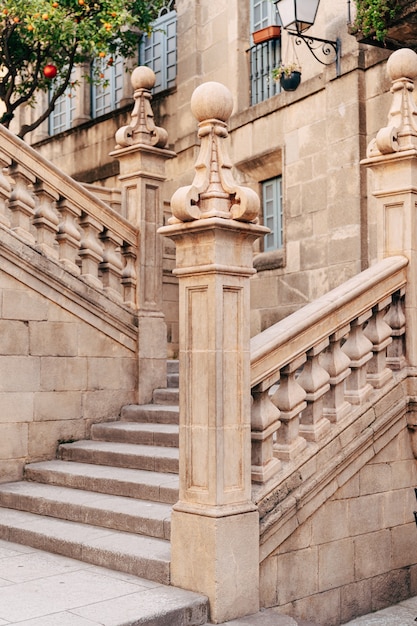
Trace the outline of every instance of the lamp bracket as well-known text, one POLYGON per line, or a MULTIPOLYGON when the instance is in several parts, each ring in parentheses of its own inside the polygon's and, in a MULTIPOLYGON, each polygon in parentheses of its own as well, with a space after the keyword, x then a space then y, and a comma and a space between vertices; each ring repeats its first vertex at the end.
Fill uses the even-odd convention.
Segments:
POLYGON ((340 75, 341 41, 338 37, 335 41, 304 35, 299 32, 294 32, 287 29, 287 33, 292 36, 296 37, 295 43, 300 46, 303 41, 305 43, 316 60, 323 65, 330 65, 336 61, 336 74, 338 78, 340 75))

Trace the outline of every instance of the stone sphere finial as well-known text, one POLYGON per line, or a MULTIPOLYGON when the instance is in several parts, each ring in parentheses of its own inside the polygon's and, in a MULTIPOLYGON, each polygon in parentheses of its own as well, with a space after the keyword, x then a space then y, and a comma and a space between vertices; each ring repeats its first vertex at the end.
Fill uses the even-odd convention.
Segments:
POLYGON ((191 100, 191 109, 193 114, 199 122, 209 119, 216 119, 225 122, 229 119, 233 109, 233 98, 231 93, 227 87, 220 83, 211 81, 202 84, 194 90, 191 100))
POLYGON ((388 60, 387 65, 387 72, 392 81, 398 80, 402 78, 407 78, 414 80, 417 76, 417 54, 412 50, 408 48, 402 48, 393 53, 388 60))
POLYGON ((133 71, 131 77, 131 82, 134 90, 143 89, 151 90, 153 88, 156 79, 155 74, 149 67, 145 66, 137 66, 133 71))

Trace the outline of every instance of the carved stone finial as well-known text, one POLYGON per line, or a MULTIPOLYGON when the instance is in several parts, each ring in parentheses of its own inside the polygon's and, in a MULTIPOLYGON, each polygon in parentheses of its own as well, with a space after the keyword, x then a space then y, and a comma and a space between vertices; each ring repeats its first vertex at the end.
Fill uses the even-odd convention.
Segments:
POLYGON ((388 118, 388 124, 378 132, 376 137, 368 146, 367 157, 373 157, 417 148, 417 109, 413 98, 414 82, 417 76, 417 54, 410 49, 404 48, 393 52, 387 63, 387 71, 392 83, 391 91, 393 98, 388 118))
POLYGON ((199 124, 198 136, 201 140, 200 152, 195 167, 196 173, 192 185, 180 188, 174 194, 171 201, 172 215, 170 224, 212 217, 218 217, 246 222, 256 222, 259 210, 259 199, 255 191, 237 185, 232 174, 232 165, 229 160, 224 141, 228 137, 227 123, 233 108, 233 99, 229 90, 222 84, 215 82, 208 82, 199 86, 194 92, 191 99, 191 109, 199 124))
POLYGON ((155 74, 151 69, 145 66, 139 66, 134 69, 132 73, 131 80, 134 91, 134 98, 135 102, 133 111, 131 115, 131 124, 127 126, 122 127, 117 131, 115 136, 117 144, 116 149, 132 146, 136 144, 148 145, 163 148, 167 145, 168 136, 166 130, 155 125, 153 113, 150 102, 152 98, 151 90, 155 83, 155 74))

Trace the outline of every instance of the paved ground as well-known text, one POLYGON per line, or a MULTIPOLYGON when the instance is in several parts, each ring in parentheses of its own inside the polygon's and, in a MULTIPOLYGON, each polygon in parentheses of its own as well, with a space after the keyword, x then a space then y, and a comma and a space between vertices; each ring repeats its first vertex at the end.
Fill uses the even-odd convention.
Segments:
POLYGON ((183 623, 182 616, 184 604, 188 604, 187 614, 193 616, 193 624, 204 623, 197 618, 206 611, 201 609, 201 596, 125 574, 98 567, 65 557, 38 550, 25 546, 0 540, 0 626, 15 624, 22 626, 134 626, 141 624, 150 624, 149 618, 153 616, 152 626, 178 626, 183 623))
MULTIPOLYGON (((144 579, 94 566, 68 558, 0 540, 0 626, 15 624, 23 626, 137 626, 144 623, 153 626, 179 626, 183 624, 182 614, 184 602, 188 603, 187 616, 191 620, 186 623, 201 624, 204 620, 201 602, 201 596, 148 581, 144 579)), ((415 626, 417 615, 417 596, 395 606, 348 622, 349 626, 415 626)), ((252 616, 226 623, 230 626, 319 626, 278 614, 272 608, 252 616)))

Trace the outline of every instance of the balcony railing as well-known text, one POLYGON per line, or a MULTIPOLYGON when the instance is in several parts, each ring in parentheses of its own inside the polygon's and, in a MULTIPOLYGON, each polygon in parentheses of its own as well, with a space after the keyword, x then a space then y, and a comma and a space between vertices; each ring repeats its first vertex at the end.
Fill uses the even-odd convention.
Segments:
POLYGON ((278 66, 281 59, 281 43, 280 39, 273 39, 253 46, 249 49, 250 61, 250 83, 251 87, 250 100, 252 106, 267 99, 280 92, 280 83, 273 80, 272 73, 273 68, 278 66))

